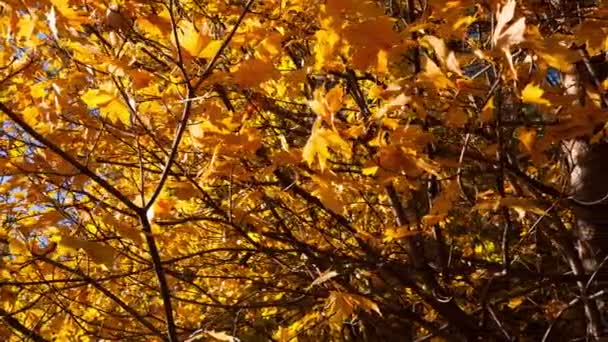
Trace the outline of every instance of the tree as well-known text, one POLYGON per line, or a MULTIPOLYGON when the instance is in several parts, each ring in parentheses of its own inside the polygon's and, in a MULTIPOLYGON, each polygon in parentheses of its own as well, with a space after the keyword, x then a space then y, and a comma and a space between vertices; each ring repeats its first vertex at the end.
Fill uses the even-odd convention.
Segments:
POLYGON ((65 341, 102 340, 341 341, 511 340, 596 339, 606 335, 604 298, 605 228, 604 138, 607 64, 603 55, 608 14, 604 1, 345 0, 273 1, 127 0, 118 2, 9 0, 2 2, 0 64, 0 211, 3 221, 0 230, 0 335, 4 340, 65 341))

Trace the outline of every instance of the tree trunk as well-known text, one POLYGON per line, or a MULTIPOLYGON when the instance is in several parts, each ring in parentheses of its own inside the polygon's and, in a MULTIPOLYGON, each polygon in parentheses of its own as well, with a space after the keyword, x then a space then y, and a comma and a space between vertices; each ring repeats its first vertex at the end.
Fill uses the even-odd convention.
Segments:
POLYGON ((579 254, 585 270, 590 273, 594 271, 602 259, 607 255, 608 243, 608 144, 604 143, 591 145, 582 139, 565 141, 563 148, 568 159, 570 188, 573 199, 579 204, 574 209, 576 220, 579 254))

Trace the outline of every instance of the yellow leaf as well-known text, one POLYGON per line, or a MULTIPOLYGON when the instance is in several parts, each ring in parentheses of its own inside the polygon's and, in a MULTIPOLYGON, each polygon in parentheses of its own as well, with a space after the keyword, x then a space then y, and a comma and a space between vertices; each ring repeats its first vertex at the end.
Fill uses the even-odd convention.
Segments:
POLYGON ((379 316, 383 316, 377 304, 371 300, 362 296, 357 296, 358 303, 361 308, 368 312, 372 311, 376 312, 379 316))
POLYGON ((329 323, 332 330, 339 330, 345 321, 351 318, 351 317, 355 312, 355 310, 360 308, 368 312, 373 311, 382 317, 382 315, 377 304, 369 299, 363 296, 337 291, 331 291, 326 303, 327 311, 329 319, 329 323))
POLYGON ((521 219, 524 216, 526 212, 531 212, 540 215, 545 215, 546 210, 540 207, 538 202, 532 199, 512 196, 506 196, 502 198, 499 197, 487 199, 482 200, 477 202, 473 209, 474 210, 482 211, 485 210, 496 210, 501 207, 506 207, 515 210, 519 215, 521 219))
POLYGON ((529 153, 533 152, 533 150, 534 144, 536 140, 536 130, 532 129, 524 128, 518 128, 517 131, 517 136, 527 152, 529 153))
POLYGON ((500 202, 501 206, 512 208, 518 213, 521 219, 525 214, 525 212, 531 212, 540 215, 544 215, 546 212, 546 210, 540 207, 538 202, 528 198, 524 198, 511 196, 507 196, 502 198, 500 202))
POLYGON ((402 226, 398 227, 391 227, 386 229, 384 233, 384 236, 383 241, 385 242, 389 242, 412 236, 417 234, 417 232, 413 230, 411 230, 409 226, 402 226))
POLYGON ((30 95, 35 98, 42 98, 46 97, 48 93, 47 89, 48 85, 46 82, 37 82, 39 83, 33 84, 30 88, 30 95))
POLYGON ((342 326, 345 320, 349 319, 352 315, 354 311, 354 304, 355 304, 348 294, 342 292, 336 291, 331 291, 326 304, 330 327, 334 330, 339 330, 342 326))
POLYGON ((324 129, 322 133, 327 143, 331 150, 341 155, 347 159, 350 159, 352 154, 351 147, 336 131, 328 129, 324 129))
POLYGON ((528 83, 522 91, 522 101, 525 103, 529 103, 543 105, 550 105, 551 103, 546 99, 542 98, 544 91, 541 87, 532 83, 528 83))
POLYGON ((129 109, 120 99, 115 99, 109 103, 105 106, 100 107, 101 112, 114 123, 118 123, 119 122, 127 126, 130 124, 130 118, 131 118, 129 109))
POLYGON ((453 88, 455 84, 449 79, 446 76, 434 62, 429 58, 423 58, 423 67, 425 71, 422 73, 420 75, 421 80, 429 82, 433 84, 436 88, 440 89, 453 88))
POLYGON ((345 210, 344 204, 340 197, 340 196, 333 183, 322 178, 317 176, 312 176, 313 181, 316 183, 317 187, 312 193, 314 195, 319 198, 325 207, 334 212, 338 214, 343 214, 345 210))
POLYGON ((343 132, 345 136, 349 138, 356 139, 360 137, 364 132, 366 128, 362 125, 354 125, 344 131, 343 132))
POLYGON ((343 97, 343 91, 341 86, 336 86, 330 90, 326 95, 321 88, 315 90, 313 96, 313 100, 308 101, 308 104, 313 111, 328 124, 333 126, 333 118, 335 113, 342 107, 343 97))
POLYGON ((276 33, 272 33, 267 37, 260 43, 256 49, 256 54, 262 59, 266 60, 270 60, 279 55, 281 51, 281 42, 283 38, 282 34, 276 33))
POLYGON ((326 141, 319 132, 320 129, 313 126, 313 129, 309 138, 306 144, 303 149, 302 154, 304 161, 306 161, 309 166, 313 166, 312 165, 317 158, 318 160, 321 171, 325 169, 326 161, 329 156, 329 152, 326 141))
POLYGON ((114 99, 113 95, 99 89, 90 89, 81 96, 81 98, 87 106, 92 108, 107 104, 114 99))
POLYGON ((378 51, 377 58, 377 64, 376 69, 378 73, 388 73, 388 52, 384 49, 382 49, 378 51))
POLYGON ((314 163, 315 159, 318 159, 321 170, 324 170, 326 165, 326 161, 329 156, 329 149, 341 155, 346 158, 350 159, 352 153, 350 145, 340 137, 338 133, 332 130, 321 127, 322 121, 318 119, 317 120, 314 125, 310 136, 306 144, 303 149, 302 154, 303 158, 310 166, 314 163))
POLYGON ((529 25, 526 31, 526 37, 535 54, 536 54, 546 63, 550 66, 564 72, 571 70, 574 63, 580 60, 580 56, 576 50, 563 45, 559 36, 552 36, 548 37, 542 34, 537 26, 529 25))
POLYGON ((17 39, 26 41, 30 39, 33 35, 36 23, 36 17, 32 18, 32 17, 28 15, 24 15, 19 19, 17 35, 17 39))
POLYGON ((509 308, 514 309, 518 307, 523 303, 524 299, 523 297, 517 297, 510 299, 507 305, 508 305, 509 308))
POLYGON ((112 227, 116 229, 116 231, 121 237, 129 239, 137 245, 141 245, 144 241, 141 232, 135 227, 127 222, 125 222, 116 218, 110 214, 106 214, 108 215, 104 215, 103 220, 105 224, 112 227))
POLYGON ((366 47, 370 49, 375 57, 380 49, 389 49, 395 45, 400 40, 399 35, 394 31, 395 19, 385 16, 379 16, 377 17, 368 19, 361 22, 348 25, 343 32, 345 39, 356 49, 360 49, 366 47))
POLYGON ((368 96, 374 100, 379 99, 381 98, 384 92, 384 87, 380 85, 377 85, 370 87, 368 92, 368 96))
MULTIPOLYGON (((207 44, 207 43, 211 41, 211 37, 198 30, 194 27, 193 23, 187 21, 183 21, 179 23, 178 37, 181 48, 188 52, 191 57, 197 57, 199 54, 207 44)), ((174 38, 173 43, 175 44, 174 38)))
POLYGON ((479 19, 477 17, 473 15, 474 16, 468 16, 460 17, 457 21, 453 23, 452 28, 455 30, 460 28, 461 27, 467 27, 471 25, 473 23, 479 19))
POLYGON ((275 331, 274 335, 275 339, 279 342, 298 342, 297 336, 309 327, 312 327, 318 321, 320 317, 320 312, 314 311, 305 315, 301 318, 292 323, 287 327, 281 327, 275 331))
POLYGON ((26 256, 30 254, 27 246, 24 242, 19 239, 15 238, 9 238, 9 244, 8 244, 10 254, 14 256, 26 256))
POLYGON ((125 103, 107 90, 103 89, 90 89, 81 96, 81 98, 88 107, 95 108, 99 108, 101 113, 115 123, 120 122, 125 125, 130 125, 130 111, 125 103))
POLYGON ((336 51, 340 37, 334 30, 330 29, 328 30, 318 30, 315 34, 317 42, 314 49, 315 55, 315 69, 321 69, 328 64, 328 59, 334 56, 334 52, 336 51))
POLYGON ((198 55, 198 57, 210 59, 211 58, 217 53, 223 43, 223 41, 219 40, 211 40, 205 47, 198 55))
POLYGON ((82 249, 91 259, 94 263, 103 265, 109 269, 112 269, 117 253, 115 249, 108 245, 103 243, 83 240, 66 235, 61 236, 60 244, 71 249, 76 250, 82 249))
POLYGON ((494 119, 494 108, 495 110, 494 103, 494 97, 491 97, 487 102, 483 108, 480 115, 480 119, 482 123, 489 123, 493 121, 494 119))
MULTIPOLYGON (((165 33, 162 28, 162 27, 144 17, 136 19, 135 24, 138 29, 138 31, 143 33, 149 38, 156 38, 163 37, 164 34, 170 32, 168 29, 165 33)), ((168 27, 170 30, 170 22, 168 27)), ((164 7, 162 8, 167 10, 164 7)))
POLYGON ((376 174, 379 168, 378 166, 370 166, 372 167, 367 167, 362 169, 362 174, 368 176, 372 176, 376 174))
POLYGON ((139 32, 145 33, 149 38, 163 38, 172 33, 171 16, 167 7, 163 6, 153 14, 145 16, 138 16, 135 22, 139 32))
POLYGON ((447 181, 439 195, 432 201, 432 207, 430 213, 435 215, 442 214, 446 214, 453 208, 454 202, 458 199, 459 195, 459 190, 457 182, 451 181, 447 181))

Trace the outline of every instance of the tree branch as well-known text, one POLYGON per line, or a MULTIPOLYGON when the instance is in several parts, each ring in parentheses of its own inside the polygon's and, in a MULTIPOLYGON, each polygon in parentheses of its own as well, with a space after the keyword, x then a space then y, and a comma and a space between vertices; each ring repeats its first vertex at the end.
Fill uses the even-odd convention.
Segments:
POLYGON ((59 147, 44 137, 29 125, 17 114, 10 109, 3 103, 0 102, 0 110, 8 116, 11 120, 32 137, 37 140, 81 172, 94 181, 104 189, 115 197, 131 210, 137 212, 141 209, 133 203, 130 199, 102 178, 59 147))
POLYGON ((164 269, 162 265, 162 261, 154 238, 151 229, 150 223, 146 215, 146 211, 142 210, 140 217, 142 227, 152 260, 154 270, 159 284, 160 292, 163 302, 163 306, 166 318, 166 324, 168 332, 168 338, 170 342, 177 342, 178 340, 173 314, 170 290, 167 283, 164 269))
POLYGON ((37 258, 43 261, 67 272, 71 273, 80 277, 82 281, 86 282, 91 285, 113 301, 120 307, 128 313, 157 336, 162 337, 162 335, 154 325, 143 318, 143 317, 127 304, 103 286, 97 281, 90 277, 80 270, 71 268, 63 264, 44 256, 38 256, 37 258))
POLYGON ((159 195, 167 179, 174 160, 177 154, 177 151, 188 122, 191 111, 190 111, 192 102, 191 99, 193 96, 195 91, 210 74, 215 64, 233 37, 248 11, 255 0, 249 0, 237 21, 232 30, 208 64, 197 82, 193 85, 188 81, 187 86, 186 99, 175 138, 174 138, 171 149, 158 184, 156 188, 145 206, 146 210, 152 206, 155 200, 159 195))
POLYGON ((0 319, 3 320, 6 324, 26 337, 36 342, 47 342, 47 340, 35 332, 25 326, 15 318, 9 313, 4 310, 5 309, 0 308, 0 319))

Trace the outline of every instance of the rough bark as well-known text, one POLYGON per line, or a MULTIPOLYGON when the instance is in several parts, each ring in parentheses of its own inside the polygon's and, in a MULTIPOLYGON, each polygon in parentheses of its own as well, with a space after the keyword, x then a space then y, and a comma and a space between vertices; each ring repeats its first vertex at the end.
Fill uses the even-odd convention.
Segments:
MULTIPOLYGON (((595 271, 598 264, 607 254, 608 246, 608 181, 608 143, 590 144, 585 137, 565 141, 562 146, 567 162, 571 197, 580 204, 573 209, 576 217, 577 246, 581 260, 586 271, 590 273, 595 271)), ((579 104, 584 103, 585 87, 593 87, 608 76, 608 65, 604 54, 588 58, 587 63, 580 62, 575 65, 571 73, 565 75, 563 84, 568 95, 577 95, 579 104)))
POLYGON ((565 141, 563 149, 566 153, 569 165, 570 188, 573 198, 579 205, 574 208, 576 219, 579 255, 586 271, 593 272, 601 261, 607 254, 608 244, 608 144, 604 143, 592 145, 581 139, 565 141))

